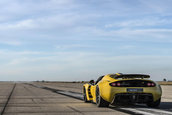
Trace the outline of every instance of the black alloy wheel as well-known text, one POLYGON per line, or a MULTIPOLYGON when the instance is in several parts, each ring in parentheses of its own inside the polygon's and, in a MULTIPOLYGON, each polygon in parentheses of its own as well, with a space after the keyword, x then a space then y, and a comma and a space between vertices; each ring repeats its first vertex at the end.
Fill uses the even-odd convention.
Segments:
POLYGON ((98 107, 108 107, 109 106, 109 102, 105 101, 100 95, 99 88, 97 85, 96 90, 96 103, 98 107))

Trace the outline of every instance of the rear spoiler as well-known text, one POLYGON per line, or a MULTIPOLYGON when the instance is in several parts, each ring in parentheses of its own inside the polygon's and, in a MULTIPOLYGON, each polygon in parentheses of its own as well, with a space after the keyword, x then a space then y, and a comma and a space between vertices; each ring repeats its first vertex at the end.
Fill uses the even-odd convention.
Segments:
POLYGON ((109 76, 112 77, 116 79, 120 78, 124 79, 131 78, 142 78, 140 79, 149 78, 151 77, 149 75, 139 74, 113 74, 109 76))

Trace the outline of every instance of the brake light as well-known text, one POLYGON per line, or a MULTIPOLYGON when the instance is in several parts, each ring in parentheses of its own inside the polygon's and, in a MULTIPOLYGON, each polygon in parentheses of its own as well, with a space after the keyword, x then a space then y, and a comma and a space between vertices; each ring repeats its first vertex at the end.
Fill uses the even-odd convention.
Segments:
POLYGON ((154 87, 155 85, 155 83, 147 83, 147 86, 150 87, 154 87))
POLYGON ((152 87, 156 85, 154 84, 153 82, 151 85, 152 87))
POLYGON ((116 83, 111 83, 111 86, 116 86, 116 83))
POLYGON ((110 83, 110 86, 116 87, 120 87, 122 85, 118 82, 113 82, 115 83, 110 83))
POLYGON ((109 85, 113 87, 154 87, 157 85, 155 83, 150 81, 136 80, 127 80, 123 81, 119 81, 110 83, 109 85))
POLYGON ((118 83, 117 82, 117 86, 120 86, 122 84, 118 83))
POLYGON ((151 85, 151 83, 147 83, 147 86, 150 87, 151 85))

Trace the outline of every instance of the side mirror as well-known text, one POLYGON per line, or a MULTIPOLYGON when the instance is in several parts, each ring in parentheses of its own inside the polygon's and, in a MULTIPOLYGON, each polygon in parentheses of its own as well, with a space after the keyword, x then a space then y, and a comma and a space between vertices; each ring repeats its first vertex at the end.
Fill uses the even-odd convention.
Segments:
POLYGON ((90 80, 89 82, 91 85, 95 85, 93 84, 95 83, 94 80, 90 80))

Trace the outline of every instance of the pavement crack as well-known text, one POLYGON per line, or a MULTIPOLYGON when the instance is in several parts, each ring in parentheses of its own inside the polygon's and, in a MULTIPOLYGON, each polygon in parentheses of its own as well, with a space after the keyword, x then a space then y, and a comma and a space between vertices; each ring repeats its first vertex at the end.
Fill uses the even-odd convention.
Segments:
POLYGON ((76 112, 80 113, 80 114, 84 115, 85 114, 80 111, 70 106, 66 106, 76 112))

